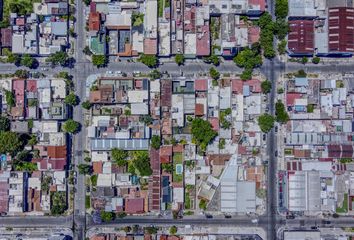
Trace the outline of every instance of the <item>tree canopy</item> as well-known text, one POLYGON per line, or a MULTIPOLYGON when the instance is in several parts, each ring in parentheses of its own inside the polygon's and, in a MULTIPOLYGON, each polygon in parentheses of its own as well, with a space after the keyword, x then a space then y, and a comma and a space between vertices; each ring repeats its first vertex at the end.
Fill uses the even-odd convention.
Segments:
POLYGON ((149 73, 149 77, 152 79, 160 79, 162 76, 161 72, 159 70, 155 69, 153 70, 149 73))
POLYGON ((90 165, 86 164, 79 164, 78 167, 79 173, 84 175, 89 174, 90 174, 92 169, 90 165))
POLYGON ((185 60, 185 58, 183 54, 176 54, 175 58, 175 62, 179 65, 183 65, 185 60))
POLYGON ((112 159, 116 165, 117 164, 119 166, 125 166, 127 162, 128 152, 124 150, 116 148, 113 148, 111 153, 112 155, 112 159))
POLYGON ((152 174, 152 170, 150 165, 150 161, 149 154, 147 151, 135 151, 133 155, 133 162, 134 166, 137 170, 139 172, 140 176, 149 176, 152 174))
POLYGON ((0 131, 6 131, 10 130, 10 120, 6 117, 0 116, 0 131))
POLYGON ((318 57, 313 57, 312 59, 312 63, 317 64, 320 62, 320 58, 318 57))
POLYGON ((151 146, 155 149, 159 149, 161 145, 161 140, 160 136, 154 135, 153 137, 152 135, 151 142, 151 146))
POLYGON ((175 235, 176 234, 178 229, 177 228, 176 226, 171 226, 169 232, 171 235, 175 235))
POLYGON ((76 96, 74 92, 71 92, 65 97, 64 102, 69 105, 74 106, 78 105, 79 101, 78 97, 76 96))
POLYGON ((63 130, 68 133, 74 134, 78 132, 80 127, 80 123, 77 122, 71 119, 69 119, 65 122, 64 122, 63 126, 63 130))
POLYGON ((285 123, 289 120, 289 116, 287 112, 283 103, 279 100, 278 100, 275 106, 276 121, 281 123, 285 123))
POLYGON ((213 67, 209 69, 209 73, 212 79, 213 78, 214 80, 218 80, 220 77, 220 73, 213 67))
POLYGON ((92 55, 92 61, 93 65, 99 68, 99 67, 103 67, 107 65, 108 61, 108 58, 104 55, 92 55))
POLYGON ((271 82, 268 80, 266 80, 262 82, 261 85, 262 92, 265 94, 270 93, 272 86, 271 82))
POLYGON ((91 108, 91 104, 89 100, 85 100, 87 101, 82 102, 81 106, 85 109, 88 110, 91 108))
POLYGON ((109 222, 114 220, 116 216, 115 217, 115 213, 111 212, 109 212, 101 211, 100 216, 103 222, 109 222))
POLYGON ((158 64, 158 60, 156 56, 157 55, 153 55, 141 54, 139 60, 141 62, 147 66, 151 68, 156 67, 158 64))
POLYGON ((200 118, 196 118, 192 121, 191 134, 192 132, 193 141, 200 147, 203 152, 206 151, 207 145, 217 136, 217 132, 213 130, 211 124, 207 121, 200 118))
POLYGON ((260 55, 259 54, 258 49, 251 49, 247 47, 239 53, 234 59, 234 61, 237 65, 238 66, 247 69, 252 69, 261 65, 262 63, 262 59, 260 55))
POLYGON ((275 14, 277 18, 280 18, 285 19, 287 17, 288 13, 288 0, 276 0, 275 5, 275 14))
POLYGON ((274 118, 273 116, 266 113, 267 114, 260 115, 258 119, 258 123, 261 129, 261 131, 266 133, 270 131, 274 126, 274 118))
POLYGON ((65 66, 68 64, 69 58, 68 54, 64 51, 58 51, 47 58, 46 61, 51 63, 54 66, 58 65, 65 66))
POLYGON ((35 67, 36 60, 28 54, 24 54, 21 59, 20 64, 29 68, 31 68, 35 67))
POLYGON ((4 132, 0 132, 0 153, 8 153, 14 156, 15 155, 21 150, 23 143, 19 137, 17 133, 13 132, 6 131, 4 132))

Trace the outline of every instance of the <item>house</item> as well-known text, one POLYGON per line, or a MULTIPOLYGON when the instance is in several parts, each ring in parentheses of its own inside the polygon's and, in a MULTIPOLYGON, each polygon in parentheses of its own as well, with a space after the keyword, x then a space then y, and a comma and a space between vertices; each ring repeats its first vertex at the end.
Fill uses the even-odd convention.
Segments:
POLYGON ((142 198, 128 198, 126 199, 125 200, 124 211, 128 214, 141 214, 145 212, 144 207, 144 199, 142 198))

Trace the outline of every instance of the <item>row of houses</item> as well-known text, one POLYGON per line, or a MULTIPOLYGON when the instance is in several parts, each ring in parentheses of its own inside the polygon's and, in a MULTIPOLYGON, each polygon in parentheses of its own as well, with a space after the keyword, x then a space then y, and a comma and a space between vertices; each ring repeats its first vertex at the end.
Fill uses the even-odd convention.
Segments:
POLYGON ((288 17, 290 30, 288 36, 288 48, 290 56, 312 56, 312 55, 333 57, 334 56, 351 56, 354 51, 354 34, 353 30, 354 24, 353 18, 354 14, 354 6, 352 2, 344 1, 308 0, 304 1, 294 0, 289 0, 289 15, 288 17))
POLYGON ((0 29, 1 40, 0 44, 1 50, 8 49, 12 51, 12 53, 19 54, 27 54, 35 56, 47 56, 56 52, 65 50, 68 46, 68 22, 69 6, 67 1, 57 0, 44 0, 40 2, 33 3, 33 12, 29 15, 20 15, 16 13, 11 13, 9 17, 9 27, 0 29))
POLYGON ((349 213, 352 209, 352 175, 353 143, 353 94, 349 87, 350 76, 332 74, 328 76, 292 77, 287 81, 284 96, 287 111, 291 119, 283 126, 284 135, 284 142, 279 154, 282 164, 281 170, 278 174, 279 186, 279 204, 281 211, 300 214, 315 215, 323 212, 338 213, 349 213))
POLYGON ((214 0, 207 1, 193 0, 169 0, 159 1, 155 0, 141 1, 107 1, 95 0, 90 3, 87 26, 88 34, 88 45, 94 54, 106 54, 124 57, 137 56, 141 53, 166 57, 177 54, 183 54, 187 57, 201 57, 215 54, 228 56, 236 54, 238 49, 258 41, 260 31, 258 27, 252 26, 243 21, 241 16, 259 17, 265 10, 265 0, 224 1, 214 0))
POLYGON ((92 208, 98 211, 124 212, 128 214, 141 214, 149 212, 172 211, 178 214, 189 211, 199 211, 205 209, 216 212, 237 213, 264 212, 265 183, 263 155, 265 150, 265 139, 258 125, 257 119, 265 110, 264 98, 261 88, 261 80, 256 78, 245 82, 235 78, 226 78, 216 84, 211 78, 189 78, 185 77, 153 79, 142 77, 124 77, 113 74, 98 76, 89 90, 89 99, 92 104, 90 124, 88 130, 89 144, 93 174, 97 180, 93 186, 95 190, 91 194, 92 208), (192 141, 191 127, 195 118, 203 119, 218 135, 203 150, 192 141), (134 168, 136 159, 142 156, 147 156, 151 170, 148 175, 143 175, 134 168), (126 164, 119 165, 115 159, 112 149, 118 149, 127 152, 126 164), (152 147, 153 138, 158 138, 161 143, 160 148, 152 147), (245 190, 249 190, 247 195, 236 194, 245 190), (221 186, 221 194, 215 190, 221 186), (222 202, 214 206, 213 202, 222 202), (236 199, 229 199, 232 195, 236 199))
POLYGON ((7 78, 9 79, 2 79, 1 86, 1 113, 3 121, 6 117, 10 123, 9 131, 15 133, 17 137, 27 138, 26 143, 23 150, 15 155, 11 153, 2 152, 0 156, 0 183, 1 199, 0 197, 1 214, 16 215, 26 214, 27 215, 39 215, 50 214, 57 203, 53 199, 59 196, 64 205, 67 198, 67 180, 68 154, 69 151, 66 133, 62 131, 63 121, 67 119, 67 107, 64 102, 67 92, 65 80, 57 78, 33 79, 7 78), (24 157, 20 158, 21 153, 24 157))

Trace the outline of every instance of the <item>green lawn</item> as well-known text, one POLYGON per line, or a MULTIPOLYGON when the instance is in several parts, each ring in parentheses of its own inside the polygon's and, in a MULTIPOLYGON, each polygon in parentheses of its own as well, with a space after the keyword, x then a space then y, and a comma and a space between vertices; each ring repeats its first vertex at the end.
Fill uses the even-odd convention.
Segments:
POLYGON ((90 200, 90 196, 86 195, 85 198, 85 205, 86 209, 89 209, 91 207, 90 202, 91 204, 90 200))
POLYGON ((158 17, 163 17, 164 5, 165 1, 164 3, 164 0, 158 0, 158 17))
POLYGON ((191 207, 191 202, 189 192, 188 193, 187 189, 185 189, 185 197, 184 204, 185 202, 184 208, 186 209, 190 209, 191 207))
POLYGON ((176 171, 176 165, 178 164, 182 164, 182 155, 181 153, 177 153, 173 155, 173 182, 179 183, 183 181, 183 173, 181 174, 177 174, 176 171))
POLYGON ((29 14, 33 12, 33 3, 37 2, 41 2, 41 0, 4 0, 4 6, 3 10, 4 18, 5 18, 9 17, 11 12, 15 12, 19 14, 20 15, 29 14))
POLYGON ((344 194, 343 206, 341 208, 337 207, 336 210, 337 213, 347 213, 348 211, 348 194, 346 194, 348 193, 344 194))

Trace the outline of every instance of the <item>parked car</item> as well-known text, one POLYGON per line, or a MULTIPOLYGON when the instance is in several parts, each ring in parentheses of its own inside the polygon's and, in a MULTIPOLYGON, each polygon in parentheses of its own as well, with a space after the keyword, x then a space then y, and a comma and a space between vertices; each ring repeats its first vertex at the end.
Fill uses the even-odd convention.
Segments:
POLYGON ((278 126, 275 126, 275 132, 278 132, 278 126))
POLYGON ((205 218, 213 218, 213 216, 209 214, 204 215, 207 217, 205 218))
POLYGON ((225 215, 225 218, 232 218, 232 216, 230 215, 225 215))
POLYGON ((278 155, 278 151, 275 151, 275 157, 279 156, 278 155))
POLYGON ((263 141, 266 141, 266 134, 263 134, 263 141))
POLYGON ((258 223, 258 219, 252 219, 251 222, 255 224, 257 224, 258 223))
POLYGON ((295 219, 295 216, 293 215, 288 215, 287 214, 286 219, 295 219))

